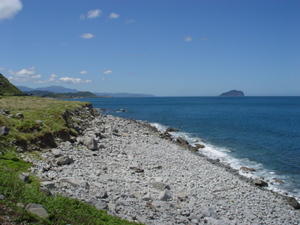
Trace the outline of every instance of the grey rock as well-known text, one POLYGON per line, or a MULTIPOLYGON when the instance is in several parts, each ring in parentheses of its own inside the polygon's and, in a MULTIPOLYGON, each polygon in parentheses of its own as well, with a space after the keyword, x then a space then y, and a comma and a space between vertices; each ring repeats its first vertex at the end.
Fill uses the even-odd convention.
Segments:
POLYGON ((159 195, 159 200, 163 201, 167 201, 173 198, 172 197, 172 196, 169 190, 166 190, 162 191, 159 195))
POLYGON ((253 182, 253 184, 259 187, 267 187, 268 185, 268 183, 260 179, 254 179, 253 182))
POLYGON ((169 190, 170 190, 170 186, 162 182, 153 182, 151 183, 150 183, 152 188, 162 191, 166 189, 169 190))
POLYGON ((14 117, 15 118, 20 119, 24 119, 24 115, 21 113, 16 113, 14 117))
POLYGON ((41 186, 40 189, 41 193, 42 192, 47 196, 52 196, 52 192, 47 188, 45 186, 41 186))
POLYGON ((0 200, 4 200, 5 198, 5 196, 1 194, 0 195, 0 200))
POLYGON ((177 195, 178 200, 182 202, 186 201, 188 199, 188 195, 187 194, 183 192, 179 192, 177 195))
POLYGON ((240 167, 240 170, 247 173, 249 172, 253 172, 257 171, 253 168, 246 167, 242 166, 244 167, 240 167))
POLYGON ((88 149, 93 151, 98 150, 98 144, 95 138, 94 137, 86 136, 85 136, 83 140, 83 143, 88 149))
POLYGON ((58 157, 62 156, 62 151, 59 149, 52 149, 51 152, 54 156, 55 157, 57 158, 58 157))
POLYGON ((25 209, 26 209, 26 211, 32 214, 42 218, 47 219, 49 216, 48 212, 46 210, 42 205, 38 204, 31 203, 27 205, 25 209))
POLYGON ((35 123, 39 125, 43 125, 43 121, 41 120, 35 120, 35 123))
POLYGON ((180 213, 182 216, 186 216, 186 217, 190 216, 190 210, 188 209, 182 209, 180 213))
POLYGON ((89 189, 89 184, 86 182, 85 181, 73 178, 64 178, 66 179, 61 179, 60 182, 62 184, 66 183, 71 185, 72 186, 77 188, 81 187, 85 189, 89 189))
POLYGON ((189 145, 188 141, 187 141, 181 137, 178 137, 176 140, 177 143, 183 146, 189 146, 189 145))
POLYGON ((9 128, 5 126, 1 126, 0 129, 0 136, 4 136, 8 135, 10 130, 9 129, 9 128))
POLYGON ((142 200, 147 201, 151 201, 152 199, 152 197, 150 193, 148 193, 144 195, 142 199, 142 200))
POLYGON ((287 201, 289 202, 287 203, 295 209, 300 209, 300 203, 293 197, 288 197, 287 201))
POLYGON ((205 224, 210 225, 227 225, 222 222, 224 221, 222 221, 214 218, 208 217, 204 219, 205 224))
POLYGON ((111 202, 109 204, 108 202, 108 207, 109 211, 114 212, 112 213, 116 212, 116 204, 115 204, 111 202))
POLYGON ((201 144, 197 143, 199 144, 195 144, 195 146, 197 149, 201 149, 205 148, 205 145, 201 144))
POLYGON ((95 202, 94 206, 99 210, 107 210, 108 209, 108 205, 105 201, 101 200, 97 200, 99 201, 95 202))
POLYGON ((193 225, 197 225, 199 222, 199 220, 197 219, 192 219, 191 222, 193 225))
POLYGON ((178 132, 180 130, 175 128, 170 127, 166 129, 166 132, 178 132))
POLYGON ((200 214, 202 218, 209 217, 213 218, 217 218, 217 215, 214 209, 212 208, 206 208, 202 209, 200 214))
POLYGON ((74 161, 73 159, 67 156, 62 156, 57 159, 57 164, 58 166, 69 165, 73 163, 74 161))
POLYGON ((27 183, 30 182, 30 177, 29 173, 22 173, 20 174, 19 175, 19 179, 22 180, 22 181, 27 183))
POLYGON ((96 197, 97 198, 103 199, 108 198, 108 196, 107 191, 103 190, 99 190, 101 191, 97 192, 96 197))
POLYGON ((129 170, 130 169, 137 173, 143 173, 144 171, 145 170, 141 168, 139 164, 135 163, 131 163, 133 164, 129 166, 129 170))

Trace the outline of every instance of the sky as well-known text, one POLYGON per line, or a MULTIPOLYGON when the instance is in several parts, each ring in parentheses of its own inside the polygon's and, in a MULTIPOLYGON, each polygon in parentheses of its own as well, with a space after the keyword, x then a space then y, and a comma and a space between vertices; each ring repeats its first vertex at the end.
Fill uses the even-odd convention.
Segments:
POLYGON ((232 89, 242 90, 249 96, 277 96, 300 95, 300 0, 75 0, 0 0, 0 73, 4 74, 13 84, 31 87, 39 87, 58 85, 85 91, 146 93, 161 96, 214 96, 232 89))

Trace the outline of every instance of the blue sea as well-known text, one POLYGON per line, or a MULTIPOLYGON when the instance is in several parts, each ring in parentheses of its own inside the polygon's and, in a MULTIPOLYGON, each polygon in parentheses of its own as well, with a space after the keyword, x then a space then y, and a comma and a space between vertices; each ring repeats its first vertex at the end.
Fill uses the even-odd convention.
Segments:
POLYGON ((239 169, 242 165, 257 169, 253 174, 242 174, 246 176, 263 177, 268 181, 273 183, 269 188, 284 193, 286 192, 300 199, 300 97, 179 97, 157 97, 155 98, 107 98, 79 99, 82 101, 89 101, 97 108, 105 108, 109 114, 132 119, 147 121, 162 130, 168 127, 180 128, 180 132, 174 133, 175 136, 182 136, 186 138, 192 143, 202 142, 207 146, 202 152, 209 157, 214 158, 218 158, 223 162, 229 164, 234 168, 239 169), (273 181, 274 178, 283 180, 285 184, 279 184, 273 181), (124 108, 127 112, 115 112, 124 108))

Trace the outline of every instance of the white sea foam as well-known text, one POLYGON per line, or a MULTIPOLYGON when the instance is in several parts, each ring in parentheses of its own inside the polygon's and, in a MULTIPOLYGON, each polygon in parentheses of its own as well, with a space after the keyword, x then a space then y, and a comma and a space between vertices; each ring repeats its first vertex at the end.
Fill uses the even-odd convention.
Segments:
MULTIPOLYGON (((218 159, 222 163, 229 166, 234 169, 238 170, 240 175, 250 178, 262 178, 269 183, 268 189, 269 189, 282 194, 287 194, 296 198, 300 201, 300 190, 292 187, 292 186, 289 182, 288 176, 280 175, 276 174, 276 172, 264 168, 263 164, 253 161, 252 161, 247 158, 238 158, 234 157, 229 153, 233 152, 227 148, 218 146, 208 143, 204 141, 199 137, 195 137, 188 133, 179 131, 181 132, 169 132, 174 139, 181 137, 188 141, 191 145, 195 146, 197 144, 202 144, 206 147, 200 150, 202 154, 211 159, 218 159), (246 167, 255 169, 257 171, 249 173, 244 172, 239 168, 246 167), (275 182, 276 179, 284 181, 284 183, 282 184, 275 182)), ((155 127, 158 131, 162 132, 166 131, 168 127, 164 125, 157 123, 150 123, 151 126, 155 127)))

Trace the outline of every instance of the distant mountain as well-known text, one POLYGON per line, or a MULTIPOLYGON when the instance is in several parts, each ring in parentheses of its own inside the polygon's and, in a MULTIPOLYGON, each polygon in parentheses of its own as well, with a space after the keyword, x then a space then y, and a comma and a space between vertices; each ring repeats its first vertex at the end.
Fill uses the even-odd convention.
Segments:
MULTIPOLYGON (((53 93, 56 94, 61 94, 68 93, 66 94, 75 93, 81 92, 80 93, 85 93, 79 91, 75 89, 66 88, 61 86, 53 86, 37 88, 31 88, 23 86, 18 86, 19 89, 29 94, 37 96, 48 96, 53 93)), ((154 95, 147 94, 133 93, 109 93, 103 92, 105 93, 94 93, 94 96, 90 95, 86 97, 154 97, 154 95)))
POLYGON ((55 93, 72 93, 79 92, 78 90, 74 89, 67 88, 60 86, 52 86, 37 88, 31 88, 23 86, 18 86, 19 89, 25 92, 39 91, 43 91, 55 93))
POLYGON ((237 90, 232 90, 221 94, 220 96, 227 97, 242 97, 246 95, 241 91, 237 90))
POLYGON ((43 91, 32 89, 32 91, 25 91, 26 94, 29 95, 43 97, 48 97, 49 95, 56 94, 48 91, 43 91))
POLYGON ((43 91, 47 91, 55 93, 72 93, 79 92, 78 90, 74 89, 67 88, 60 86, 50 86, 48 87, 36 88, 36 90, 43 91))
POLYGON ((94 93, 98 96, 105 97, 131 97, 135 98, 142 97, 156 97, 153 95, 147 94, 131 93, 107 93, 103 92, 105 93, 94 93))
POLYGON ((19 89, 9 82, 9 81, 5 76, 0 73, 0 95, 5 96, 11 96, 24 95, 22 91, 19 90, 19 89))
POLYGON ((88 92, 77 92, 75 93, 54 93, 47 96, 47 97, 60 98, 93 98, 97 97, 94 93, 88 92))
POLYGON ((17 86, 18 89, 24 92, 34 91, 33 90, 35 89, 24 86, 17 86))

